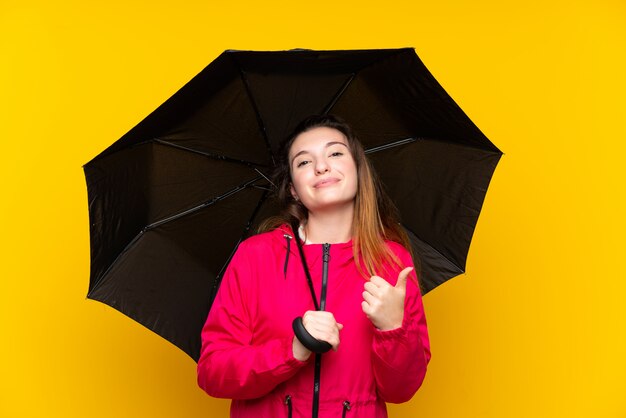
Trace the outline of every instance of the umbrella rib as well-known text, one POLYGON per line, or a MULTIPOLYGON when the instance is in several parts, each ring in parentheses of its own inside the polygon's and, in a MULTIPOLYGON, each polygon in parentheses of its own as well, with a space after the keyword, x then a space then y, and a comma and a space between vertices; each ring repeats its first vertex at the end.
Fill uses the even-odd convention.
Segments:
MULTIPOLYGON (((157 138, 153 139, 153 141, 159 144, 190 152, 211 158, 217 160, 231 162, 245 165, 249 167, 256 166, 261 166, 266 167, 266 165, 229 157, 223 155, 219 155, 206 152, 187 147, 171 142, 167 141, 157 138)), ((255 167, 255 171, 259 172, 255 167)))
POLYGON ((240 75, 245 88, 247 94, 251 103, 257 119, 258 124, 267 147, 268 153, 272 160, 272 164, 275 164, 274 156, 272 151, 267 133, 267 130, 260 113, 256 102, 252 93, 250 85, 246 74, 244 70, 240 67, 240 75))
POLYGON ((142 231, 146 231, 152 229, 190 214, 212 205, 231 196, 232 195, 252 186, 257 181, 263 178, 260 176, 243 183, 223 194, 194 207, 155 222, 144 227, 142 231))
POLYGON ((267 176, 257 169, 255 168, 254 170, 264 178, 275 188, 276 188, 276 186, 267 176))
POLYGON ((323 112, 324 115, 328 114, 335 105, 339 99, 354 79, 357 73, 353 72, 348 80, 346 80, 339 90, 334 96, 326 107, 323 112))
POLYGON ((262 190, 270 192, 274 191, 273 190, 272 188, 265 187, 257 185, 250 186, 256 189, 262 190))
POLYGON ((378 146, 370 148, 364 151, 367 154, 374 153, 380 151, 418 141, 433 141, 446 144, 453 145, 459 147, 464 147, 469 149, 478 150, 488 154, 499 155, 503 155, 501 151, 496 152, 483 148, 471 145, 463 144, 459 144, 452 141, 442 139, 438 139, 426 137, 408 137, 403 139, 397 140, 378 146))
POLYGON ((365 150, 365 154, 369 154, 395 147, 399 146, 418 141, 418 140, 422 140, 425 138, 415 137, 406 138, 394 141, 378 146, 365 150))

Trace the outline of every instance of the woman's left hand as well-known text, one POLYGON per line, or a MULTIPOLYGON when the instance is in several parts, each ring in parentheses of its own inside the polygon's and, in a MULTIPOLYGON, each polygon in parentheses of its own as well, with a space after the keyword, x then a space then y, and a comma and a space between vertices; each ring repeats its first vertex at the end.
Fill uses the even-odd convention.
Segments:
POLYGON ((372 322, 374 326, 380 330, 385 331, 400 328, 402 325, 404 314, 404 303, 406 292, 407 277, 414 268, 408 267, 400 272, 396 285, 393 286, 384 279, 378 276, 372 276, 369 281, 364 284, 365 290, 363 294, 362 310, 372 322))

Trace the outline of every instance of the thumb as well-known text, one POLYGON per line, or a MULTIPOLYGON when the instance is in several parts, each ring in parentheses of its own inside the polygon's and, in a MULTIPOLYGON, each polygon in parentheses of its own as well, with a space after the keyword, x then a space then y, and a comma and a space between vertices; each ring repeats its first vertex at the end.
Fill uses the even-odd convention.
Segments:
POLYGON ((413 269, 413 267, 407 267, 400 272, 398 278, 395 288, 404 289, 406 289, 407 279, 409 274, 413 269))

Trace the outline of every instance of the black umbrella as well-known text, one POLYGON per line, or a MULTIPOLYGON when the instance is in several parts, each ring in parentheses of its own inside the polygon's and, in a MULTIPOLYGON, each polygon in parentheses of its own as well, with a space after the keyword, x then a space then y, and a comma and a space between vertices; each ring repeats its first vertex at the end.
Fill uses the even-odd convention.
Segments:
POLYGON ((200 332, 223 271, 239 242, 251 234, 260 221, 276 212, 270 193, 268 178, 279 144, 301 119, 312 114, 332 113, 343 118, 355 129, 388 192, 400 210, 402 222, 421 261, 421 279, 424 293, 464 271, 469 246, 489 182, 502 152, 487 139, 439 85, 411 48, 388 50, 328 51, 301 50, 274 52, 227 51, 118 141, 84 166, 89 196, 91 252, 91 273, 88 297, 112 306, 177 345, 195 360, 199 358, 200 332))

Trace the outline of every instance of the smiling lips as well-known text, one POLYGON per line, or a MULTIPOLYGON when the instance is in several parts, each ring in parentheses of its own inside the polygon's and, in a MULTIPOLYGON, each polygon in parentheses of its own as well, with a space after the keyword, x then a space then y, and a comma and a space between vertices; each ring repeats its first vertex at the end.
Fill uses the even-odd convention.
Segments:
POLYGON ((316 188, 320 188, 328 186, 335 184, 339 182, 339 179, 335 178, 326 178, 315 183, 313 187, 316 188))

